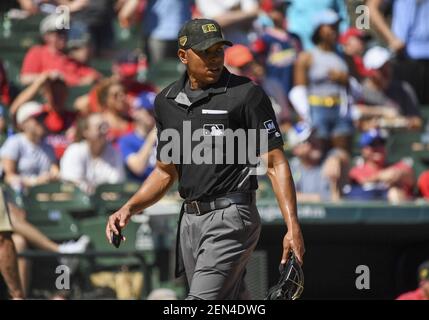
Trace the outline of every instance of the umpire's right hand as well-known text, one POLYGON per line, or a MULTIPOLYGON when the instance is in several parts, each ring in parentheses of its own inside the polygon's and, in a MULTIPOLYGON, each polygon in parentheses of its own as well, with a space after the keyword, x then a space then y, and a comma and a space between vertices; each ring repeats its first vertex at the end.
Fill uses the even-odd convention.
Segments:
MULTIPOLYGON (((120 209, 111 215, 110 216, 107 222, 106 229, 106 236, 109 243, 112 244, 112 233, 119 235, 121 230, 127 225, 132 215, 128 207, 125 206, 120 209)), ((124 238, 123 235, 121 240, 125 240, 125 236, 124 238)))

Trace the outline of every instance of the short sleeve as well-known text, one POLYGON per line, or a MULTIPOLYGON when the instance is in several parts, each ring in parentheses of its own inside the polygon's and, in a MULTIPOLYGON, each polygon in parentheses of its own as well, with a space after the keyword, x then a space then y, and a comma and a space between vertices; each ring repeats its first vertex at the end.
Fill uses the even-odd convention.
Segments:
POLYGON ((163 129, 162 120, 161 122, 160 101, 160 95, 158 95, 155 100, 154 104, 155 106, 154 111, 155 109, 154 115, 157 131, 157 140, 156 157, 158 161, 161 161, 160 156, 162 148, 169 142, 167 141, 161 141, 160 138, 161 133, 163 129))
POLYGON ((123 162, 126 163, 127 160, 129 156, 135 152, 130 142, 130 136, 128 135, 121 137, 118 142, 119 147, 121 156, 123 162))
POLYGON ((3 159, 7 159, 11 160, 18 161, 19 157, 20 144, 19 141, 18 136, 12 136, 7 139, 3 145, 0 150, 0 157, 3 159))
MULTIPOLYGON (((283 146, 283 141, 273 108, 270 99, 261 87, 256 85, 252 86, 246 97, 245 104, 243 109, 246 129, 264 130, 261 132, 268 133, 268 147, 267 151, 270 151, 276 148, 283 146)), ((261 150, 261 146, 259 142, 259 131, 256 136, 257 138, 257 146, 256 150, 259 152, 261 150)))
POLYGON ((41 66, 42 57, 40 56, 40 52, 41 52, 39 47, 35 47, 30 49, 27 53, 24 58, 24 60, 22 65, 21 74, 38 74, 42 72, 42 64, 41 66))

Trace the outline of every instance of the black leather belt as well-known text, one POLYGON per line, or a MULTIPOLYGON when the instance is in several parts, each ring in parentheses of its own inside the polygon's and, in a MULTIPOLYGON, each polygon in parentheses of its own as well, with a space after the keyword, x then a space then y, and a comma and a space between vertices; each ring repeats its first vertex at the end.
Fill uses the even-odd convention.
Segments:
POLYGON ((229 207, 232 204, 250 204, 254 200, 255 194, 254 192, 245 193, 243 192, 241 193, 233 193, 226 195, 220 197, 212 201, 185 201, 184 206, 184 210, 187 214, 191 214, 202 215, 208 212, 229 207))

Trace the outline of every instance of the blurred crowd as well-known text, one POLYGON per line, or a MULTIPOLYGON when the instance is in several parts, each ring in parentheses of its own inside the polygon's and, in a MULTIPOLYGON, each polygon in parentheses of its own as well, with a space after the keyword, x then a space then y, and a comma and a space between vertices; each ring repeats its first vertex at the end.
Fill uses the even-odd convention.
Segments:
POLYGON ((410 158, 391 162, 386 146, 390 134, 419 132, 424 129, 421 105, 429 105, 429 33, 425 20, 429 13, 429 1, 410 1, 274 0, 92 0, 18 0, 19 7, 14 9, 14 19, 24 19, 35 15, 44 16, 39 25, 40 43, 29 48, 22 62, 19 78, 21 91, 13 94, 8 81, 11 76, 0 63, 0 95, 1 167, 4 181, 18 192, 36 185, 58 180, 71 181, 91 195, 99 184, 123 182, 130 179, 142 182, 154 168, 156 137, 153 114, 154 98, 161 88, 151 83, 150 77, 140 77, 150 67, 177 57, 177 34, 182 24, 190 18, 206 17, 217 20, 223 28, 226 37, 236 45, 225 49, 225 65, 232 72, 249 77, 264 88, 271 100, 286 141, 285 150, 289 155, 299 201, 382 200, 397 202, 429 196, 429 172, 416 176, 410 158), (123 49, 115 45, 118 35, 113 23, 118 23, 122 31, 138 30, 143 46, 123 49), (359 3, 369 6, 370 29, 359 28, 352 13, 359 3), (105 76, 90 63, 99 58, 111 60, 111 75, 105 76), (70 18, 62 29, 58 24, 58 6, 68 6, 70 18), (89 88, 71 103, 67 98, 70 90, 77 87, 89 88))
MULTIPOLYGON (((55 181, 70 181, 91 195, 100 184, 130 181, 143 182, 153 169, 156 161, 156 131, 153 111, 155 96, 163 88, 151 83, 146 71, 177 57, 177 35, 182 24, 189 19, 203 17, 217 20, 222 27, 226 38, 235 44, 225 50, 225 65, 230 71, 250 78, 264 88, 271 100, 285 140, 299 202, 356 201, 379 200, 395 203, 417 199, 429 199, 429 170, 416 172, 412 157, 392 161, 387 147, 391 135, 419 133, 424 130, 423 108, 429 108, 429 31, 426 20, 429 15, 429 0, 366 0, 127 0, 18 0, 9 18, 21 20, 36 16, 42 17, 39 27, 40 42, 27 51, 21 64, 19 76, 8 71, 0 57, 0 157, 3 182, 19 194, 34 186, 55 181), (114 23, 119 25, 121 33, 138 32, 143 44, 130 48, 117 47, 118 30, 114 23), (369 6, 368 28, 359 28, 354 10, 360 3, 369 6), (111 60, 111 74, 106 75, 92 66, 97 59, 111 60), (58 6, 68 7, 71 20, 59 24, 58 6), (67 97, 74 88, 88 88, 71 103, 67 97)), ((76 241, 58 245, 47 238, 25 220, 25 211, 9 202, 11 217, 15 229, 14 240, 19 253, 24 250, 28 241, 47 251, 70 253, 83 252, 90 241, 85 236, 76 241)), ((28 264, 20 260, 19 269, 24 288, 28 288, 28 264)))

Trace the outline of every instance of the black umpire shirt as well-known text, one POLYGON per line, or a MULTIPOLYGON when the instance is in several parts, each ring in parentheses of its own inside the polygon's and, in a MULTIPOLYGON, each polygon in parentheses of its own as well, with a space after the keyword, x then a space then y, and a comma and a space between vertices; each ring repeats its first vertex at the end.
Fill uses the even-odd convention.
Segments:
MULTIPOLYGON (((250 129, 264 130, 268 135, 268 151, 282 146, 283 142, 270 100, 261 87, 253 83, 250 79, 232 74, 224 67, 221 77, 217 83, 201 90, 190 91, 187 72, 178 80, 167 87, 158 94, 155 100, 155 116, 158 133, 157 160, 166 163, 175 163, 179 178, 179 190, 181 197, 187 200, 212 200, 219 196, 234 192, 249 192, 257 189, 257 177, 250 173, 252 164, 239 162, 238 158, 239 140, 234 140, 234 163, 225 161, 225 153, 220 162, 216 160, 200 163, 196 163, 191 155, 195 148, 205 148, 210 143, 209 148, 215 148, 215 139, 224 134, 225 130, 250 129), (201 135, 200 140, 192 141, 190 133, 200 129, 201 135), (180 141, 165 132, 174 132, 166 129, 173 129, 180 134, 180 141), (166 150, 168 155, 173 158, 165 159, 166 150), (185 145, 191 146, 189 150, 185 145)), ((224 153, 232 151, 224 149, 224 153)), ((221 145, 226 145, 224 140, 221 145)))

